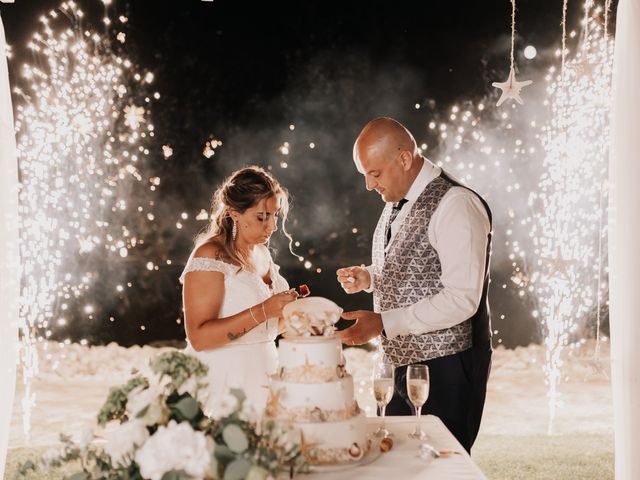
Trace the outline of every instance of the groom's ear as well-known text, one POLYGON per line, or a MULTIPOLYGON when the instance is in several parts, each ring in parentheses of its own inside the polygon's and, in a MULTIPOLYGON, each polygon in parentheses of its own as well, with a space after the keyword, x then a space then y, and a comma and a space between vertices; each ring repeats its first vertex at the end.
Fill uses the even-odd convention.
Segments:
POLYGON ((411 152, 405 150, 405 151, 401 152, 400 157, 401 163, 404 170, 406 171, 410 170, 413 165, 413 156, 411 152))

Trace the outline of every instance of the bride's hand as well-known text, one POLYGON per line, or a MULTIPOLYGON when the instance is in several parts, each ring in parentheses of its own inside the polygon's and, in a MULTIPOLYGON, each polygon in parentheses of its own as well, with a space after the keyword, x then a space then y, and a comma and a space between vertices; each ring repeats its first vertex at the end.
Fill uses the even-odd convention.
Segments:
POLYGON ((284 306, 298 298, 298 295, 294 288, 274 295, 261 304, 263 305, 265 317, 267 318, 281 317, 284 306))
POLYGON ((370 275, 367 269, 362 266, 354 266, 337 269, 337 279, 346 293, 350 294, 357 293, 370 287, 371 283, 370 275))

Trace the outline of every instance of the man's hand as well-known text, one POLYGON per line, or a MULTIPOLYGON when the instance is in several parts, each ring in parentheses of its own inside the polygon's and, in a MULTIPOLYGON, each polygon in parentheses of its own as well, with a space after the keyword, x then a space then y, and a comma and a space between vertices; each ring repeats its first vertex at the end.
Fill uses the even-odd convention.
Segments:
POLYGON ((380 335, 383 329, 381 314, 370 311, 358 310, 360 311, 344 312, 341 317, 348 320, 356 320, 356 323, 347 329, 337 332, 338 336, 345 345, 360 345, 366 343, 380 335))
POLYGON ((370 276, 368 270, 362 266, 354 266, 337 269, 337 279, 347 294, 351 294, 360 292, 369 288, 371 284, 370 276))

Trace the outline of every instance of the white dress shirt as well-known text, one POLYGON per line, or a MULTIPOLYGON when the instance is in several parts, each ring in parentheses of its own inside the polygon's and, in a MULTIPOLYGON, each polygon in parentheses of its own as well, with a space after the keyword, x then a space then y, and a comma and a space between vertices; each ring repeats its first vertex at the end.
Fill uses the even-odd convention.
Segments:
MULTIPOLYGON (((484 280, 487 240, 490 229, 490 224, 486 210, 478 197, 466 188, 454 186, 448 190, 433 213, 428 226, 428 240, 437 253, 441 264, 441 281, 443 288, 432 296, 427 297, 408 307, 393 309, 381 313, 386 336, 392 338, 401 335, 413 334, 417 335, 451 327, 468 319, 477 311, 482 293, 484 280)), ((400 211, 391 225, 391 239, 393 239, 417 199, 430 182, 441 174, 441 168, 424 158, 424 164, 405 197, 408 201, 400 211)), ((368 291, 373 290, 373 278, 371 266, 368 267, 372 283, 368 291)))

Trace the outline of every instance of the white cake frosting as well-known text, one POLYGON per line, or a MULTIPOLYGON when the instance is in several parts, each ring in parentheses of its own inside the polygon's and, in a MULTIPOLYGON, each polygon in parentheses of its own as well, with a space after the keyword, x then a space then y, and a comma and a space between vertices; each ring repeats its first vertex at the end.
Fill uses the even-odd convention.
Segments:
POLYGON ((282 339, 279 343, 279 347, 278 354, 280 367, 290 369, 308 364, 316 366, 321 366, 335 368, 338 364, 343 364, 342 347, 340 340, 335 337, 306 337, 294 340, 288 339, 282 339))
POLYGON ((284 339, 280 341, 279 350, 279 359, 280 367, 278 375, 278 379, 299 383, 314 383, 327 382, 343 378, 346 374, 342 352, 341 342, 336 337, 299 337, 295 339, 284 339))
POLYGON ((336 422, 308 423, 298 424, 304 435, 305 443, 315 444, 327 448, 349 448, 355 443, 359 443, 367 436, 366 425, 366 419, 362 411, 359 414, 347 420, 336 422))
POLYGON ((287 338, 280 341, 279 348, 280 369, 271 377, 270 396, 265 413, 265 417, 287 424, 299 432, 304 454, 309 464, 327 464, 358 461, 368 450, 371 445, 367 435, 366 419, 355 400, 353 378, 346 373, 341 341, 333 335, 334 325, 343 310, 327 299, 310 297, 289 303, 283 311, 286 325, 287 338))
POLYGON ((329 382, 319 383, 293 383, 272 378, 272 391, 279 395, 279 401, 285 409, 304 408, 318 408, 325 411, 347 409, 354 403, 354 387, 352 377, 349 375, 344 378, 329 382))

